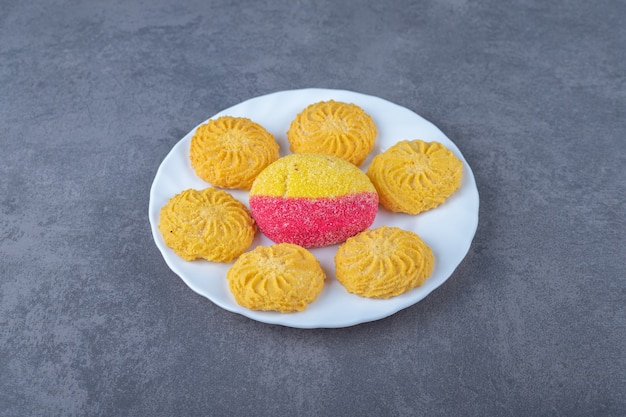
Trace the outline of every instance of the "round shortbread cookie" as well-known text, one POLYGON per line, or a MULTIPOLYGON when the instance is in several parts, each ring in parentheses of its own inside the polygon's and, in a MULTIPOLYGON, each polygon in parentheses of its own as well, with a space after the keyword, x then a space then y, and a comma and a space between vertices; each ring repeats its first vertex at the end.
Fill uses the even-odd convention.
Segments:
POLYGON ((365 112, 362 108, 354 104, 330 100, 312 104, 308 106, 293 120, 287 133, 291 151, 295 153, 318 153, 330 155, 344 159, 358 166, 362 164, 372 149, 377 135, 377 129, 372 117, 365 112))
POLYGON ((227 278, 230 290, 239 305, 253 310, 276 311, 284 313, 302 311, 315 300, 322 290, 326 276, 319 262, 312 253, 300 246, 286 243, 267 246, 258 246, 252 250, 241 255, 227 273, 227 278))
POLYGON ((217 262, 229 262, 243 253, 252 243, 257 229, 253 219, 246 206, 225 191, 212 188, 201 190, 187 189, 171 198, 161 209, 158 227, 167 246, 171 248, 182 258, 189 261, 199 259, 217 262))
POLYGON ((416 233, 394 227, 383 226, 376 229, 365 231, 349 239, 339 247, 335 257, 336 276, 339 282, 351 293, 370 298, 388 298, 399 295, 421 285, 427 277, 431 275, 434 267, 434 257, 432 251, 416 233))
POLYGON ((198 127, 192 137, 190 147, 190 162, 197 175, 214 186, 235 189, 249 190, 256 176, 267 166, 279 158, 279 147, 272 134, 259 124, 249 119, 240 117, 222 116, 198 127))
POLYGON ((373 158, 372 162, 367 172, 379 195, 380 203, 387 209, 394 212, 401 212, 411 214, 417 214, 438 206, 442 203, 460 187, 462 176, 462 162, 452 152, 439 142, 426 142, 419 140, 409 141, 405 140, 397 143, 382 153, 373 158))

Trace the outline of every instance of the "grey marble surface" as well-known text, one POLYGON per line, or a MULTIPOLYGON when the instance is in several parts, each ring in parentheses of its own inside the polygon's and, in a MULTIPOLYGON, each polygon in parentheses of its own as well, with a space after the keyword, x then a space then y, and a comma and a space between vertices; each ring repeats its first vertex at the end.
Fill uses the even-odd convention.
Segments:
POLYGON ((626 416, 625 304, 626 86, 626 2, 616 0, 584 1, 302 1, 30 1, 0 0, 0 416, 416 416, 626 416), (147 213, 150 186, 161 160, 184 134, 214 113, 257 95, 307 87, 345 89, 378 96, 413 110, 434 123, 456 143, 474 170, 481 197, 479 226, 471 250, 449 281, 421 302, 385 319, 343 329, 302 330, 263 324, 223 310, 189 289, 165 264, 151 237, 147 213))

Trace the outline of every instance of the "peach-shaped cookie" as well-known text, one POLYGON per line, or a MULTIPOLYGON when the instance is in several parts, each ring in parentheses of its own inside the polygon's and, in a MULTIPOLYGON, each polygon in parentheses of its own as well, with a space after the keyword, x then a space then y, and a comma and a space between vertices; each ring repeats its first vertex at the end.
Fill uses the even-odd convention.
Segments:
POLYGON ((268 237, 276 243, 288 242, 308 248, 326 246, 342 242, 370 226, 375 218, 378 206, 378 196, 373 185, 367 176, 356 166, 338 157, 319 154, 291 154, 276 161, 263 170, 253 183, 250 192, 250 210, 260 230, 268 237))

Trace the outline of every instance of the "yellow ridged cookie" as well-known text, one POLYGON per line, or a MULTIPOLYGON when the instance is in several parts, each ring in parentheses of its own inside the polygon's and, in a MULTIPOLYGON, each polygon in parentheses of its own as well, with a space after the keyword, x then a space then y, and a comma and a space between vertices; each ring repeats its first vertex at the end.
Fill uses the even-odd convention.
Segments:
POLYGON ((382 226, 376 229, 365 231, 349 239, 340 246, 335 257, 336 276, 339 282, 351 293, 370 298, 388 298, 402 294, 416 287, 421 286, 425 279, 432 274, 434 266, 434 257, 432 251, 417 234, 395 227, 382 226))
POLYGON ((379 195, 380 203, 390 211, 417 214, 438 206, 442 203, 460 187, 462 176, 462 162, 449 150, 439 142, 426 142, 419 140, 408 141, 404 140, 396 144, 374 158, 367 172, 379 195))
POLYGON ((214 186, 235 189, 249 190, 256 176, 267 166, 279 158, 279 146, 272 135, 263 126, 248 119, 239 117, 223 116, 198 127, 191 139, 190 152, 190 161, 197 175, 214 186))
POLYGON ((322 290, 326 276, 320 264, 312 253, 300 246, 287 243, 282 243, 269 246, 258 246, 254 249, 241 255, 227 273, 227 278, 230 290, 234 296, 237 303, 244 307, 254 310, 277 311, 285 313, 305 310, 307 305, 315 300, 322 290))
POLYGON ((338 157, 357 165, 361 165, 372 149, 377 135, 377 128, 372 118, 361 108, 357 105, 330 100, 316 103, 308 106, 293 120, 287 133, 291 151, 295 153, 320 153, 338 157))
POLYGON ((256 231, 256 225, 246 206, 225 191, 212 188, 201 190, 187 189, 171 198, 161 209, 158 227, 167 246, 171 248, 182 258, 188 261, 199 259, 204 259, 216 262, 229 262, 243 253, 252 244, 256 231))

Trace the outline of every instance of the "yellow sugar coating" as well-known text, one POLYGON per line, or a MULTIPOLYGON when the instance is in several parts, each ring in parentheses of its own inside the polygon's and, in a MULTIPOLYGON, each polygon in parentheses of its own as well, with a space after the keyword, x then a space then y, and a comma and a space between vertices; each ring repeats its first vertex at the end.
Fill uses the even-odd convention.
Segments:
POLYGON ((197 175, 214 186, 235 189, 249 190, 256 176, 267 166, 279 158, 279 146, 272 135, 262 126, 249 119, 240 117, 222 116, 198 127, 191 140, 190 149, 190 162, 197 175))
POLYGON ((377 135, 377 129, 372 117, 365 112, 361 107, 351 103, 346 103, 330 100, 312 104, 308 106, 293 120, 287 133, 291 151, 295 153, 321 153, 336 156, 346 160, 358 166, 362 164, 372 149, 377 135))
POLYGON ((439 142, 427 142, 420 140, 404 140, 396 144, 387 150, 373 158, 372 162, 367 171, 367 175, 375 186, 378 193, 380 203, 390 211, 417 214, 438 206, 442 203, 460 187, 462 176, 462 162, 452 152, 439 142))
POLYGON ((402 294, 414 288, 422 285, 426 278, 430 276, 434 268, 434 256, 431 250, 416 233, 394 227, 383 226, 376 229, 368 230, 348 239, 339 248, 335 256, 336 276, 339 282, 350 292, 367 298, 388 298, 402 294))
POLYGON ((246 250, 252 243, 257 229, 254 221, 245 205, 226 192, 212 188, 201 190, 187 189, 171 198, 161 209, 158 227, 167 246, 171 248, 183 259, 189 261, 201 259, 217 262, 230 262, 246 250))
POLYGON ((241 255, 227 273, 229 288, 237 303, 244 307, 254 310, 277 311, 285 313, 305 310, 309 304, 315 300, 322 290, 326 276, 320 264, 311 252, 300 246, 287 243, 282 243, 269 246, 258 246, 252 250, 241 255))
POLYGON ((277 160, 260 173, 254 182, 250 191, 250 195, 317 198, 339 196, 361 192, 377 192, 367 176, 355 165, 337 157, 319 154, 291 154, 277 160))

